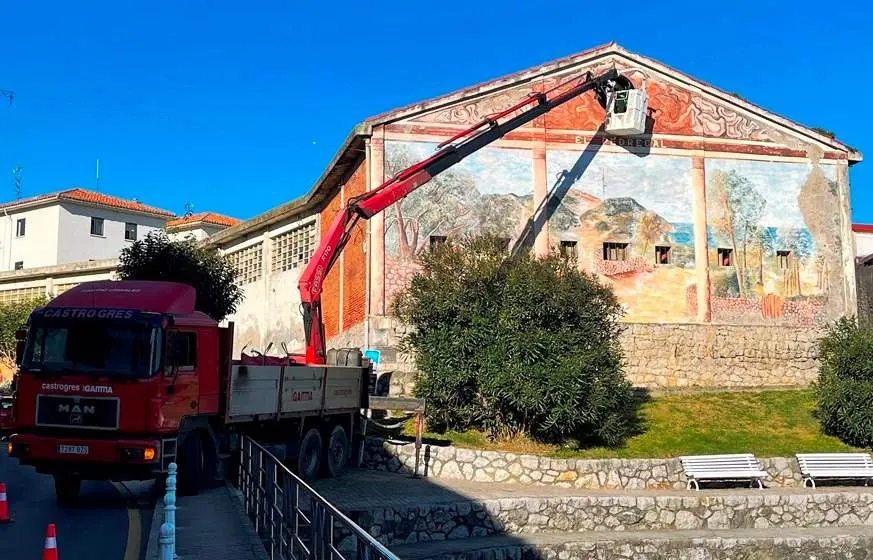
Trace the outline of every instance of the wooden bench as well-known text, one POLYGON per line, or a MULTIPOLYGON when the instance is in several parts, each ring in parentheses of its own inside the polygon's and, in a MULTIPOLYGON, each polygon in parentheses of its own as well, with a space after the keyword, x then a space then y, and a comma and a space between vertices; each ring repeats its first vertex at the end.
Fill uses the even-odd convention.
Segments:
POLYGON ((746 480, 750 481, 750 487, 763 488, 762 479, 768 476, 767 472, 762 470, 759 462, 753 454, 733 454, 729 455, 711 455, 685 456, 679 457, 687 480, 686 488, 699 490, 699 481, 709 481, 714 480, 731 481, 746 480))
POLYGON ((873 459, 868 453, 817 453, 815 454, 796 454, 805 487, 815 488, 815 479, 840 479, 844 480, 859 479, 864 479, 866 487, 873 478, 873 459))

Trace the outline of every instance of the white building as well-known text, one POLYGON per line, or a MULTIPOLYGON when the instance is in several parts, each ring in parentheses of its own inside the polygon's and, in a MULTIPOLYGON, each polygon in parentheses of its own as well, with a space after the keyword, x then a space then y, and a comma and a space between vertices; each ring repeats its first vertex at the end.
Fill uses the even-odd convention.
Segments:
POLYGON ((197 241, 201 241, 215 234, 224 229, 240 223, 240 220, 212 212, 203 212, 192 214, 173 219, 167 222, 166 229, 169 238, 174 240, 181 239, 191 239, 197 241))
POLYGON ((10 271, 116 258, 126 245, 166 226, 167 220, 175 216, 172 212, 134 201, 76 188, 0 204, 0 271, 10 271))
POLYGON ((855 255, 856 259, 861 259, 870 256, 873 252, 873 225, 861 224, 853 224, 852 228, 855 246, 855 255))

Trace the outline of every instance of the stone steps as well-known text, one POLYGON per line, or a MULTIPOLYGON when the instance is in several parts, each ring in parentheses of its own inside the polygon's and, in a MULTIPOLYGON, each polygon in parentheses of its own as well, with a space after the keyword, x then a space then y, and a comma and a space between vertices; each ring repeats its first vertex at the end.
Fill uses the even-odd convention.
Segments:
POLYGON ((341 506, 362 528, 389 546, 436 540, 452 540, 503 534, 598 532, 677 531, 702 529, 715 530, 869 526, 873 531, 873 490, 850 489, 735 491, 667 492, 607 492, 572 495, 515 496, 485 499, 473 499, 456 496, 448 500, 411 503, 400 500, 391 504, 345 504, 341 506))
POLYGON ((822 560, 873 559, 873 528, 861 526, 850 527, 782 528, 718 530, 594 532, 562 533, 540 533, 529 535, 497 535, 459 540, 450 540, 392 547, 392 552, 405 560, 538 560, 544 558, 556 558, 562 560, 605 560, 620 559, 653 560, 666 558, 684 560, 700 560, 710 558, 738 560, 822 560))

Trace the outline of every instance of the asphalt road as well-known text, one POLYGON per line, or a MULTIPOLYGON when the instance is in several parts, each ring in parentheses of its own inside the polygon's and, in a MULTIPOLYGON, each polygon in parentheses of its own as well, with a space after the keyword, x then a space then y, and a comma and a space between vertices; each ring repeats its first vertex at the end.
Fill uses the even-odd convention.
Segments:
POLYGON ((139 482, 117 483, 87 481, 83 483, 79 502, 73 506, 58 506, 55 499, 53 481, 50 476, 37 474, 32 467, 18 467, 17 460, 7 457, 5 442, 0 450, 0 482, 6 482, 8 502, 14 522, 8 525, 0 524, 0 559, 33 560, 41 559, 47 525, 52 522, 56 524, 59 557, 65 560, 105 559, 110 560, 138 560, 144 557, 152 516, 154 500, 152 483, 139 482))

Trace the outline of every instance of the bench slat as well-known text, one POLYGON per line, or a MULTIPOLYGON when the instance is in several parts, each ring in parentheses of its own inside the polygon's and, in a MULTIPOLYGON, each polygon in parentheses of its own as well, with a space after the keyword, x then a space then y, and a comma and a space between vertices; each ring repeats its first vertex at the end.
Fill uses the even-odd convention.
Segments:
POLYGON ((808 477, 831 478, 850 478, 857 477, 864 478, 873 476, 873 458, 867 453, 820 453, 818 454, 795 454, 802 474, 808 477))

